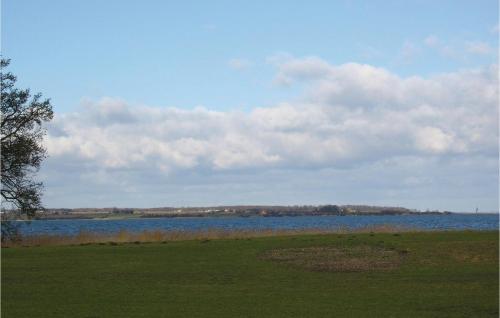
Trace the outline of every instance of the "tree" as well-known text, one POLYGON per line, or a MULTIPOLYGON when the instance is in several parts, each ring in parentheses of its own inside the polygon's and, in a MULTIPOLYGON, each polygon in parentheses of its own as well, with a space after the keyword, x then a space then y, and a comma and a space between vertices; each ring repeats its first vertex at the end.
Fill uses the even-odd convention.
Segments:
POLYGON ((328 214, 338 215, 342 214, 342 210, 336 205, 326 205, 321 207, 320 207, 318 211, 321 213, 328 214))
POLYGON ((1 186, 2 207, 2 240, 6 239, 4 235, 9 235, 11 227, 5 218, 6 207, 10 210, 14 210, 30 219, 35 216, 36 212, 42 209, 41 199, 43 184, 33 180, 40 167, 41 162, 46 158, 46 149, 42 146, 42 141, 45 131, 42 127, 43 122, 50 121, 53 117, 52 107, 49 99, 41 100, 41 93, 36 94, 30 99, 30 89, 18 89, 14 87, 17 78, 9 72, 4 71, 9 64, 10 60, 1 59, 1 70, 0 74, 1 86, 1 186))

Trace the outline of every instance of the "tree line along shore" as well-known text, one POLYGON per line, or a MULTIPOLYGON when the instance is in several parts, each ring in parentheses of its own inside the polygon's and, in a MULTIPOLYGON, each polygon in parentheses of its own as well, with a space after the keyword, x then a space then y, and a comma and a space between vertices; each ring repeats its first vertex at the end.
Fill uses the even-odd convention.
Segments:
MULTIPOLYGON (((400 207, 373 206, 365 205, 325 205, 315 206, 311 205, 295 206, 256 206, 226 206, 204 207, 171 207, 149 208, 119 208, 115 207, 107 208, 84 208, 66 209, 62 208, 52 209, 46 209, 37 213, 37 219, 84 219, 107 218, 136 218, 169 217, 206 217, 210 216, 263 217, 298 216, 321 216, 368 215, 405 215, 438 214, 450 214, 453 212, 447 211, 422 211, 400 207)), ((15 211, 9 211, 8 213, 15 213, 15 211)))

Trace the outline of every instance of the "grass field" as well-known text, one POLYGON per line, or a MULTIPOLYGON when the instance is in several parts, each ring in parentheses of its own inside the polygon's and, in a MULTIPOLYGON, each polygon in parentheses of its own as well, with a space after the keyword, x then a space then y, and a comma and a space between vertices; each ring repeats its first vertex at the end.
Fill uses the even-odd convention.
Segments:
POLYGON ((285 236, 233 239, 175 241, 160 243, 97 244, 70 246, 17 247, 2 248, 2 290, 1 301, 2 317, 270 317, 498 317, 498 283, 498 232, 449 232, 368 233, 285 236))

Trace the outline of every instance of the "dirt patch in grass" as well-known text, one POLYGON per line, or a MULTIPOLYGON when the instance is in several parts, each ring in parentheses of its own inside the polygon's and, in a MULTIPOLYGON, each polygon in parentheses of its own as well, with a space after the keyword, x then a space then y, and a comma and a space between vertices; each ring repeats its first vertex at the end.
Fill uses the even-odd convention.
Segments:
POLYGON ((267 251, 260 255, 261 259, 272 261, 312 271, 350 272, 371 271, 381 271, 392 270, 398 268, 408 252, 367 245, 360 245, 358 246, 333 247, 329 246, 297 248, 275 249, 267 251))

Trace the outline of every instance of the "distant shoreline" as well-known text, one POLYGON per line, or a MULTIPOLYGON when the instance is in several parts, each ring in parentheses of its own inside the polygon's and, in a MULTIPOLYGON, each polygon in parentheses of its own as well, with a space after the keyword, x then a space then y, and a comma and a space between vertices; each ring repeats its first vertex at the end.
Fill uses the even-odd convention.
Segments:
MULTIPOLYGON (((226 206, 204 207, 183 207, 179 208, 171 207, 149 208, 103 208, 47 209, 42 212, 38 213, 35 219, 44 220, 84 219, 103 220, 121 220, 130 219, 163 218, 204 217, 258 217, 311 216, 361 216, 372 215, 376 216, 397 215, 446 215, 455 214, 472 215, 495 214, 483 212, 478 213, 468 212, 434 211, 421 211, 402 207, 380 206, 356 205, 325 205, 315 206, 309 205, 299 206, 226 206)), ((27 220, 21 216, 21 217, 13 211, 7 211, 7 218, 12 219, 27 220), (13 215, 8 216, 9 212, 13 215)))
POLYGON ((158 216, 144 216, 142 217, 138 216, 102 217, 77 217, 55 218, 37 218, 29 220, 25 219, 16 219, 15 221, 27 222, 32 221, 45 221, 78 220, 98 220, 103 221, 126 220, 162 219, 185 218, 207 218, 211 217, 216 218, 256 218, 279 217, 305 217, 309 216, 312 217, 335 216, 339 217, 346 216, 388 216, 392 215, 407 216, 413 215, 411 216, 446 215, 464 215, 471 216, 494 215, 499 214, 494 212, 483 212, 479 213, 463 212, 452 212, 446 213, 438 212, 440 213, 433 212, 429 213, 424 212, 420 213, 398 214, 362 214, 340 215, 294 215, 272 216, 250 216, 228 215, 204 215, 202 216, 186 215, 158 216))

